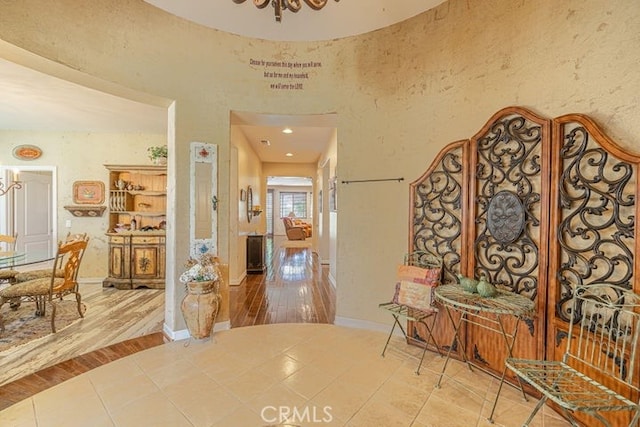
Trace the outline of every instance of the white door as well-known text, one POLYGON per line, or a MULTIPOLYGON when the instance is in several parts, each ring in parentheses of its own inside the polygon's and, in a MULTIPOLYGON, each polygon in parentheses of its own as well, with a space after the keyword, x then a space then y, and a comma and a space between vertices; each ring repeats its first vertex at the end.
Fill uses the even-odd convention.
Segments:
POLYGON ((15 229, 18 234, 18 243, 17 250, 25 250, 29 251, 38 250, 49 250, 51 256, 53 249, 53 231, 52 198, 53 190, 52 181, 52 173, 48 171, 26 171, 22 170, 19 177, 22 182, 22 189, 14 192, 15 196, 15 229))

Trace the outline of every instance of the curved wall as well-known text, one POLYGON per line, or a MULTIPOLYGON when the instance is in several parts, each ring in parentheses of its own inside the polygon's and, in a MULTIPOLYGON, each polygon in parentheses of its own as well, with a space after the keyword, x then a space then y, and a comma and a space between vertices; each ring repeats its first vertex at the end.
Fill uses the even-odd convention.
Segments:
MULTIPOLYGON (((391 296, 396 265, 407 248, 408 183, 420 176, 440 149, 449 142, 472 136, 496 110, 509 105, 523 105, 548 117, 573 112, 590 114, 622 145, 640 150, 639 60, 640 8, 635 0, 611 2, 604 0, 531 1, 491 0, 480 2, 453 0, 402 23, 366 35, 324 42, 273 42, 245 38, 206 28, 176 18, 137 0, 49 1, 26 0, 18 2, 0 0, 0 40, 87 74, 164 99, 175 100, 175 201, 176 218, 188 218, 188 143, 195 140, 219 144, 219 189, 221 206, 229 206, 229 110, 290 114, 337 112, 338 118, 338 181, 404 177, 405 181, 339 185, 338 257, 336 279, 338 290, 337 323, 378 327, 389 320, 376 307, 391 296), (301 64, 289 69, 282 63, 301 64)), ((188 221, 176 221, 172 262, 181 266, 188 255, 188 221)), ((222 260, 229 258, 229 213, 223 209, 219 213, 219 247, 222 260)), ((167 323, 172 330, 181 329, 183 321, 172 314, 182 296, 176 293, 167 323)))

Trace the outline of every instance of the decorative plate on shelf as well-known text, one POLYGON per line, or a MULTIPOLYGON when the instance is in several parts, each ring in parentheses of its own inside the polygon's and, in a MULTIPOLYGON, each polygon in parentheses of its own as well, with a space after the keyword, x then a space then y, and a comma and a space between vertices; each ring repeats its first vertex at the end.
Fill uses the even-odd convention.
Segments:
POLYGON ((42 155, 42 150, 38 147, 34 145, 21 145, 16 147, 13 151, 13 156, 18 159, 23 160, 34 160, 38 158, 42 155))

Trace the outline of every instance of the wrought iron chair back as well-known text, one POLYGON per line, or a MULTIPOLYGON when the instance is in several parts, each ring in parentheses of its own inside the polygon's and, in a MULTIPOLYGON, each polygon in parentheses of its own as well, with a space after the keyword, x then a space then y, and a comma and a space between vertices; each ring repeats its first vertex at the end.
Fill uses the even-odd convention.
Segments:
POLYGON ((578 288, 575 291, 571 322, 569 326, 569 333, 566 350, 563 358, 565 363, 571 366, 585 365, 602 375, 606 376, 639 393, 640 388, 637 378, 637 361, 640 332, 640 296, 628 290, 611 285, 592 285, 578 288))
MULTIPOLYGON (((542 397, 523 426, 527 426, 547 400, 555 402, 574 426, 578 425, 573 415, 578 412, 588 414, 607 426, 613 425, 603 414, 614 411, 626 411, 633 414, 629 426, 635 426, 640 418, 640 387, 638 379, 638 349, 640 338, 640 296, 629 290, 612 285, 603 284, 575 287, 565 350, 561 361, 535 360, 508 358, 506 364, 513 372, 540 392, 542 397)), ((622 425, 618 419, 614 425, 622 425)))

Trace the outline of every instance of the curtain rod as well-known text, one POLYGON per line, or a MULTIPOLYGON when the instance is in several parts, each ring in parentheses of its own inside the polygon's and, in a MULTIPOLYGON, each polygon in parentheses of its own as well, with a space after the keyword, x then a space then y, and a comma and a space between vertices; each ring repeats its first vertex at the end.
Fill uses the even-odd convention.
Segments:
POLYGON ((393 181, 395 181, 401 182, 405 178, 401 177, 399 178, 395 178, 377 179, 357 180, 353 180, 341 181, 342 184, 358 183, 371 182, 393 181))

